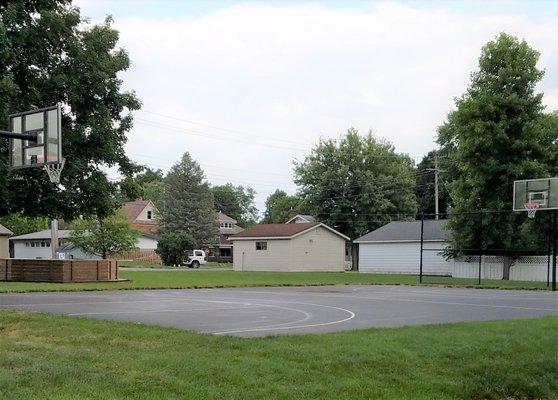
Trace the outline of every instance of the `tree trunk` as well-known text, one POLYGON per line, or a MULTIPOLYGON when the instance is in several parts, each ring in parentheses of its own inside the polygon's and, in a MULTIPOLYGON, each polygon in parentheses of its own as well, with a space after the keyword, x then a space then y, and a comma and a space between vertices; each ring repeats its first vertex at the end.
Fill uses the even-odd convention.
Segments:
POLYGON ((503 275, 502 279, 505 280, 509 280, 510 270, 511 267, 513 263, 513 261, 512 257, 508 256, 504 256, 503 259, 503 275))
POLYGON ((103 249, 102 255, 102 259, 106 259, 107 258, 106 255, 107 257, 107 252, 104 250, 103 249))

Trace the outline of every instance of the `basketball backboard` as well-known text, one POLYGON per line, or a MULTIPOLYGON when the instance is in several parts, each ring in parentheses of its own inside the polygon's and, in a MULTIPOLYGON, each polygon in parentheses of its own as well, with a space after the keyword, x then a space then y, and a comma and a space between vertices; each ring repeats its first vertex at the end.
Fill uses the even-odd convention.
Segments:
POLYGON ((514 181, 513 196, 513 211, 529 211, 529 205, 534 202, 538 203, 537 210, 547 210, 558 209, 558 178, 541 178, 537 179, 520 180, 514 181))
POLYGON ((35 167, 40 167, 62 163, 61 111, 59 105, 50 107, 13 114, 9 116, 9 131, 16 134, 31 135, 36 137, 36 140, 27 140, 13 137, 9 139, 9 166, 13 169, 35 167))

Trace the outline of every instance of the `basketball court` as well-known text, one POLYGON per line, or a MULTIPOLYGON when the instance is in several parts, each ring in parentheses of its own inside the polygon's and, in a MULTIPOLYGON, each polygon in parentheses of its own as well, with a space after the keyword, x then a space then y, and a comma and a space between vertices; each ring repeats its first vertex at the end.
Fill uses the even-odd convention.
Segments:
POLYGON ((558 314, 558 293, 549 291, 489 290, 428 287, 388 286, 324 286, 320 287, 252 288, 87 292, 0 294, 0 309, 35 311, 79 317, 114 320, 172 327, 219 335, 231 335, 249 337, 283 334, 319 333, 379 327, 397 327, 407 325, 418 325, 517 318, 530 318, 558 314))

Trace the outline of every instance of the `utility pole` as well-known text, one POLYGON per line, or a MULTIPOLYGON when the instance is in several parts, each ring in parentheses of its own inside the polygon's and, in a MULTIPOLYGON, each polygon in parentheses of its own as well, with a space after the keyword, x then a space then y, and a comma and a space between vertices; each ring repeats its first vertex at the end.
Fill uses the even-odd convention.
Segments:
POLYGON ((434 173, 434 188, 435 192, 434 196, 435 208, 435 219, 438 220, 439 218, 439 184, 439 173, 441 172, 438 167, 438 157, 436 153, 434 155, 434 168, 428 168, 425 170, 429 171, 433 171, 434 173))

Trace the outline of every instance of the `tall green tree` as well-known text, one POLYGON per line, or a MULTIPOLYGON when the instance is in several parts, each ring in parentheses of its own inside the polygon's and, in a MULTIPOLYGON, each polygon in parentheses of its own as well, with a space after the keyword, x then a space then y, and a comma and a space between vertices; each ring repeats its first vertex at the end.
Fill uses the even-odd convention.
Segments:
POLYGON ((127 176, 120 182, 119 189, 119 198, 120 202, 125 202, 140 199, 150 200, 154 202, 158 201, 164 187, 163 178, 164 180, 163 172, 159 169, 152 169, 146 166, 141 166, 141 171, 133 175, 127 176))
POLYGON ((164 190, 163 194, 157 203, 159 225, 163 234, 169 232, 187 234, 194 238, 198 246, 215 243, 218 234, 213 195, 208 184, 204 179, 204 174, 198 163, 193 160, 189 154, 185 153, 179 161, 170 170, 164 180, 164 190))
POLYGON ((75 220, 72 224, 69 240, 77 247, 81 249, 86 253, 101 256, 104 260, 110 255, 116 254, 133 249, 136 245, 140 232, 132 228, 130 221, 124 216, 122 212, 118 212, 113 215, 99 219, 98 218, 80 219, 75 220))
POLYGON ((371 133, 361 135, 354 129, 350 129, 346 135, 339 140, 322 140, 303 161, 295 164, 295 182, 300 186, 300 194, 309 210, 317 219, 335 228, 353 239, 394 219, 414 218, 417 207, 414 191, 415 184, 413 172, 413 161, 406 155, 398 154, 391 143, 374 137, 371 133))
MULTIPOLYGON (((535 93, 536 86, 543 76, 543 71, 537 67, 539 54, 524 41, 503 33, 483 47, 479 60, 479 68, 472 75, 470 84, 465 94, 456 100, 456 109, 449 113, 446 123, 440 128, 438 138, 440 145, 450 153, 459 175, 451 185, 452 211, 448 226, 453 230, 452 244, 455 249, 467 249, 478 248, 501 249, 507 257, 504 279, 508 276, 510 266, 516 250, 533 248, 533 236, 542 230, 533 229, 533 221, 527 220, 524 215, 511 212, 513 180, 551 176, 556 170, 556 141, 558 132, 555 128, 554 116, 543 113, 542 93, 535 93), (474 217, 463 213, 476 211, 511 211, 506 213, 487 213, 474 217)), ((538 244, 545 248, 544 233, 538 244)))
POLYGON ((93 25, 81 16, 78 8, 71 5, 71 0, 0 1, 0 113, 0 129, 6 129, 5 122, 9 113, 48 106, 58 103, 62 104, 63 153, 66 158, 66 164, 59 186, 50 183, 41 169, 28 169, 10 172, 6 168, 7 140, 0 140, 0 153, 4 157, 0 162, 0 215, 21 211, 29 216, 43 215, 71 220, 80 215, 109 215, 118 205, 114 195, 116 183, 108 181, 104 167, 117 167, 125 176, 137 168, 127 157, 124 150, 127 134, 132 126, 131 110, 139 109, 140 103, 133 92, 123 90, 119 74, 129 68, 131 62, 126 52, 117 46, 119 34, 112 26, 112 20, 108 17, 103 24, 93 25))
POLYGON ((214 199, 214 206, 216 210, 224 213, 237 220, 240 226, 247 227, 255 224, 258 217, 258 211, 255 205, 255 192, 253 188, 240 185, 236 186, 230 183, 223 185, 213 186, 211 189, 214 199))
POLYGON ((272 215, 273 209, 277 201, 281 198, 287 196, 286 192, 280 189, 276 189, 273 193, 268 196, 265 203, 266 208, 264 214, 262 222, 265 223, 272 223, 273 218, 272 215))

